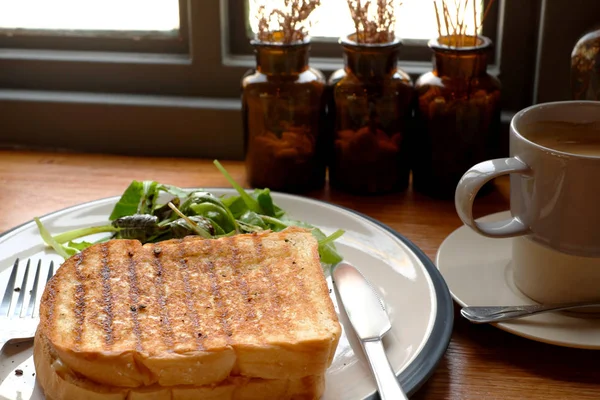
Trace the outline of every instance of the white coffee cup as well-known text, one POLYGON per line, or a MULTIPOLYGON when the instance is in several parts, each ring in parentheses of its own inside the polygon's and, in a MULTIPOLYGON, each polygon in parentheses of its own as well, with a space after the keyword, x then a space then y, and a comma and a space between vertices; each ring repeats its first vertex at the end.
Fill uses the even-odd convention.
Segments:
POLYGON ((584 101, 568 101, 539 104, 522 110, 513 117, 510 128, 510 157, 485 161, 474 166, 465 173, 457 186, 455 197, 456 210, 462 221, 477 232, 487 237, 498 238, 514 237, 512 260, 515 284, 524 294, 541 303, 554 303, 572 301, 600 300, 600 154, 570 153, 541 145, 539 133, 535 137, 523 129, 537 122, 564 124, 600 124, 600 102, 584 101), (510 173, 510 210, 513 218, 497 222, 478 222, 473 219, 473 205, 477 193, 484 184, 493 178, 510 173))

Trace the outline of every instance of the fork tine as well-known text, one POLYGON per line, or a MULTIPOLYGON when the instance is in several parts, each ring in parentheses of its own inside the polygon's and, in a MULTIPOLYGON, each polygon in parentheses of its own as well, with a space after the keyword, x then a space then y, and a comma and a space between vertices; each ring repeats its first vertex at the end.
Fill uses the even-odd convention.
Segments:
POLYGON ((30 258, 26 264, 26 268, 24 273, 22 282, 16 306, 13 313, 14 316, 19 316, 23 310, 24 299, 27 286, 29 271, 31 262, 30 258))
POLYGON ((37 265, 36 272, 32 289, 26 314, 25 316, 28 317, 32 317, 33 315, 36 301, 38 286, 39 279, 40 277, 41 265, 42 263, 40 258, 37 265))
POLYGON ((51 279, 54 274, 54 263, 55 262, 51 261, 48 272, 47 278, 45 283, 47 284, 50 279, 51 279))
POLYGON ((8 281, 5 293, 2 302, 0 306, 0 316, 8 316, 8 314, 12 300, 15 282, 19 263, 19 259, 17 258, 14 263, 12 271, 8 281))

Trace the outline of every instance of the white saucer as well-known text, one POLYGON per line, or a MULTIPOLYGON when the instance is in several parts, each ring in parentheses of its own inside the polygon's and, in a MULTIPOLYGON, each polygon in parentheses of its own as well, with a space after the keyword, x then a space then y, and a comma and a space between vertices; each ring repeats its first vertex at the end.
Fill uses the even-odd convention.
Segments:
MULTIPOLYGON (((489 306, 537 304, 525 295, 513 284, 511 262, 510 264, 512 239, 494 239, 481 236, 468 227, 464 225, 448 236, 439 248, 436 258, 436 264, 446 282, 455 301, 462 306, 489 306)), ((590 349, 600 349, 600 318, 573 316, 558 312, 551 312, 506 322, 492 324, 503 330, 536 341, 567 347, 590 349)), ((510 216, 510 212, 506 211, 481 218, 482 222, 505 219, 510 216)))

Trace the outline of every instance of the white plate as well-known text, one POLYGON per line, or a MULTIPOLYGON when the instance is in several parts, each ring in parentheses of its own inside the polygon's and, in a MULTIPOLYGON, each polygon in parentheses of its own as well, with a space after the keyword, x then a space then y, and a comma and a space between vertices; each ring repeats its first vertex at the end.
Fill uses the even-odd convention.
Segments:
MULTIPOLYGON (((392 323, 392 330, 384 339, 388 357, 407 393, 414 393, 430 376, 447 347, 450 338, 453 320, 452 300, 441 276, 429 259, 414 245, 391 229, 367 217, 334 205, 297 196, 273 193, 274 201, 295 218, 317 225, 328 235, 339 228, 347 231, 337 243, 338 249, 346 260, 358 267, 381 293, 387 305, 392 323)), ((376 398, 376 386, 361 349, 344 312, 340 314, 343 331, 334 360, 327 373, 325 399, 359 399, 376 398)), ((1 359, 0 370, 0 396, 10 400, 44 399, 35 382, 30 343, 19 347, 9 347, 1 359), (16 368, 23 370, 22 377, 14 373, 16 368)), ((61 258, 44 247, 35 224, 30 222, 0 237, 0 293, 5 286, 14 258, 37 260, 43 258, 45 266, 52 259, 61 262, 61 258)), ((42 221, 53 234, 80 227, 105 224, 112 209, 118 198, 109 198, 79 205, 43 217, 42 221)), ((208 189, 215 194, 234 194, 230 189, 208 189)), ((335 291, 331 291, 338 313, 340 308, 335 299, 335 291)), ((327 281, 332 288, 330 277, 327 281)))
MULTIPOLYGON (((436 264, 448 285, 454 299, 462 306, 488 306, 537 304, 526 296, 514 285, 510 260, 512 240, 488 238, 478 234, 468 227, 464 225, 448 236, 439 248, 436 259, 436 264)), ((561 346, 590 349, 600 349, 600 318, 584 317, 558 312, 540 314, 522 319, 492 324, 503 330, 533 340, 561 346)), ((509 211, 490 215, 480 219, 484 221, 497 221, 511 217, 509 211)))

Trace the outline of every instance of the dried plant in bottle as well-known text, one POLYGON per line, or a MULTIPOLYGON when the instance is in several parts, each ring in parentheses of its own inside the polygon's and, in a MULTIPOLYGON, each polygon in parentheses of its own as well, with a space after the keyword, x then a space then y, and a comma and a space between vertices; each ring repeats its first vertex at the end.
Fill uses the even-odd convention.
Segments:
POLYGON ((393 41, 395 37, 394 29, 396 20, 395 15, 397 9, 402 3, 392 0, 348 0, 348 4, 355 29, 355 39, 357 43, 387 43, 393 41), (376 8, 371 8, 374 4, 376 8))
POLYGON ((477 4, 479 0, 471 0, 472 16, 468 11, 470 0, 433 0, 435 11, 439 38, 444 39, 443 44, 452 47, 459 47, 476 46, 478 43, 478 33, 495 0, 489 0, 486 7, 480 22, 478 20, 477 4), (467 21, 473 18, 472 33, 468 32, 469 25, 467 21))
POLYGON ((314 10, 320 6, 322 0, 282 0, 278 1, 268 0, 257 0, 258 5, 257 12, 258 26, 257 39, 264 42, 274 42, 286 44, 305 40, 308 35, 308 30, 312 22, 310 18, 314 10))

